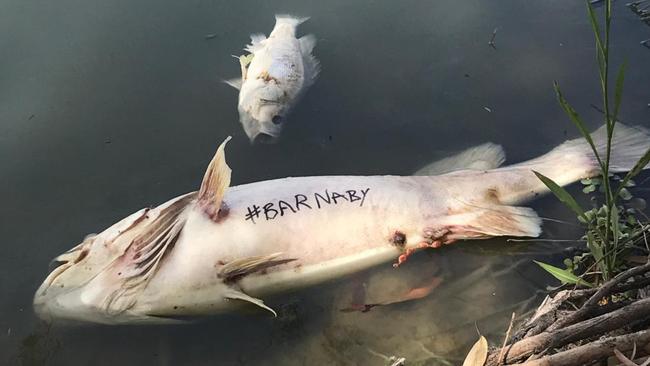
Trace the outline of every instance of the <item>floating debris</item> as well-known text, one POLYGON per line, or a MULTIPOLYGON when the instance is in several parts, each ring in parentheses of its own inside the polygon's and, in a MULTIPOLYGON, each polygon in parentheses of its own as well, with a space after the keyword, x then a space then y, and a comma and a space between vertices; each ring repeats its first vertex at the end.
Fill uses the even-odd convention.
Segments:
POLYGON ((647 39, 641 42, 639 43, 643 46, 650 49, 650 39, 647 39))
MULTIPOLYGON (((650 0, 641 0, 630 3, 626 4, 628 8, 630 8, 634 13, 640 17, 640 20, 650 26, 650 0)), ((640 43, 645 46, 650 48, 646 43, 650 40, 647 40, 640 43)))
POLYGON ((496 50, 495 40, 498 29, 499 28, 495 28, 493 31, 492 36, 489 42, 488 43, 489 46, 496 50))

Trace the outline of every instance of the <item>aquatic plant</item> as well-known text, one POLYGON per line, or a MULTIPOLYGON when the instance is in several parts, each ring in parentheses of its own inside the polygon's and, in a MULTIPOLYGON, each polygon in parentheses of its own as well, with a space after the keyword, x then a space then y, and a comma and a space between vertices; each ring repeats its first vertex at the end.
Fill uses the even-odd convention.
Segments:
POLYGON ((643 214, 642 200, 633 200, 628 188, 634 186, 633 178, 650 162, 650 150, 646 151, 631 170, 622 178, 610 175, 612 144, 621 103, 625 69, 624 62, 619 68, 616 77, 612 104, 610 89, 610 30, 612 15, 611 0, 606 0, 604 6, 604 28, 601 28, 591 2, 587 3, 589 17, 595 38, 604 119, 607 136, 605 151, 598 151, 581 117, 565 98, 557 82, 553 83, 558 102, 592 149, 601 170, 601 178, 583 179, 583 192, 589 194, 597 191, 603 195, 602 204, 597 197, 591 197, 596 206, 589 210, 585 210, 570 193, 547 177, 535 171, 539 179, 551 190, 556 197, 576 214, 579 221, 585 225, 586 231, 583 239, 587 242, 588 254, 565 260, 566 270, 539 262, 540 266, 564 283, 570 283, 589 287, 607 281, 626 268, 625 256, 638 249, 648 255, 649 250, 645 234, 650 226, 637 218, 643 214), (584 270, 581 276, 576 275, 577 270, 584 270), (645 241, 645 247, 638 245, 645 241))

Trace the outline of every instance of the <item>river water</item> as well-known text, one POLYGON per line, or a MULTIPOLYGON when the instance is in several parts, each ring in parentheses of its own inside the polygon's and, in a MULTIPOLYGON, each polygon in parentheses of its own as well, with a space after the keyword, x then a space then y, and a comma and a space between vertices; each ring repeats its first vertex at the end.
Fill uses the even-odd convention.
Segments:
MULTIPOLYGON (((0 231, 3 239, 0 260, 0 365, 383 365, 383 356, 400 356, 417 365, 458 364, 480 331, 494 344, 500 344, 513 310, 520 319, 544 297, 544 289, 555 282, 532 263, 532 258, 557 263, 577 243, 509 242, 504 239, 459 243, 437 251, 421 252, 397 271, 387 264, 350 278, 268 300, 281 314, 276 320, 261 312, 223 316, 188 326, 118 327, 96 326, 62 327, 40 323, 31 310, 32 295, 46 274, 49 260, 79 242, 86 234, 98 231, 140 208, 197 188, 217 144, 232 134, 227 156, 235 184, 288 176, 350 174, 409 174, 427 163, 467 147, 488 141, 504 145, 510 163, 537 156, 578 133, 556 103, 551 82, 557 80, 574 106, 595 129, 603 117, 589 105, 600 102, 591 30, 582 1, 326 1, 230 1, 6 0, 0 3, 0 231), (281 141, 274 145, 250 145, 238 121, 236 91, 219 81, 238 75, 239 67, 230 54, 239 54, 250 33, 271 31, 275 12, 312 16, 298 31, 317 35, 315 54, 323 66, 321 76, 294 111, 281 141), (368 301, 380 301, 433 281, 441 284, 425 299, 373 309, 367 313, 343 311, 363 287, 368 301), (496 29, 495 48, 487 45, 496 29)), ((650 127, 650 51, 638 43, 650 37, 650 29, 621 3, 616 1, 611 59, 615 65, 628 61, 621 121, 650 127)), ((530 203, 542 216, 569 222, 545 224, 544 239, 575 239, 581 234, 570 213, 550 196, 530 203)), ((636 194, 649 196, 642 186, 636 194)))

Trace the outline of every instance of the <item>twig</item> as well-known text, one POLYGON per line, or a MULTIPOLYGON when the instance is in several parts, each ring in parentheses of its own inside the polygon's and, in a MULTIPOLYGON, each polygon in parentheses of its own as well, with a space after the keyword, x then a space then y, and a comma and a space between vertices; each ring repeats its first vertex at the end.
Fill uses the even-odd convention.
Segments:
POLYGON ((548 328, 548 331, 553 331, 574 323, 578 322, 588 317, 588 316, 603 298, 610 295, 620 283, 631 277, 642 274, 650 271, 650 261, 644 265, 635 267, 619 274, 609 281, 602 285, 598 291, 588 299, 585 303, 579 310, 572 313, 568 316, 558 321, 548 328))
MULTIPOLYGON (((614 352, 614 353, 617 359, 625 366, 640 366, 638 365, 629 359, 622 353, 617 349, 615 347, 614 352)), ((632 359, 634 358, 632 355, 632 359)))
POLYGON ((650 340, 650 329, 634 333, 615 337, 606 338, 577 347, 536 360, 522 364, 517 364, 512 366, 541 366, 564 365, 583 365, 587 364, 591 361, 602 359, 611 356, 613 349, 617 349, 625 351, 632 349, 633 345, 637 343, 642 344, 647 344, 650 340))
POLYGON ((511 333, 515 317, 515 312, 513 312, 511 318, 510 322, 505 335, 502 346, 501 350, 498 357, 498 363, 501 364, 503 360, 503 355, 506 349, 507 342, 509 341, 510 337, 510 333, 511 333))
MULTIPOLYGON (((643 319, 650 316, 650 298, 646 298, 635 302, 612 312, 577 323, 555 331, 546 331, 538 335, 527 338, 508 346, 508 350, 505 357, 505 361, 508 362, 520 360, 547 348, 557 348, 579 340, 600 335, 612 330, 621 328, 636 319, 643 319)), ((492 354, 488 359, 487 365, 497 365, 496 355, 492 354)), ((650 338, 650 329, 648 335, 650 338)))

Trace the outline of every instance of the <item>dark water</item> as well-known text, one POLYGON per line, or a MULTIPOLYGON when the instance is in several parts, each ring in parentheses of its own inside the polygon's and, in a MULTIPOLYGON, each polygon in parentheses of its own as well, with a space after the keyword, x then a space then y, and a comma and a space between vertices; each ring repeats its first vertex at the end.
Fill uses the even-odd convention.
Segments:
MULTIPOLYGON (((285 176, 333 174, 407 174, 447 153, 487 141, 503 144, 512 163, 532 157, 577 134, 553 99, 552 80, 558 80, 574 105, 595 129, 601 117, 590 105, 600 103, 592 38, 583 1, 276 1, 70 1, 6 0, 0 3, 0 231, 3 240, 0 261, 0 364, 37 365, 133 365, 384 364, 378 354, 404 356, 415 364, 442 364, 438 356, 456 363, 476 337, 476 326, 495 343, 500 343, 512 311, 521 316, 537 302, 550 279, 531 263, 530 259, 557 260, 564 245, 533 242, 515 244, 500 240, 461 243, 435 252, 419 254, 397 273, 388 264, 362 275, 268 301, 282 312, 277 320, 260 313, 223 316, 194 326, 51 328, 37 321, 31 309, 32 293, 44 278, 49 260, 78 242, 88 233, 99 231, 133 211, 197 188, 205 167, 218 143, 228 134, 234 137, 227 150, 235 184, 285 176), (250 146, 238 122, 235 91, 219 81, 237 75, 239 67, 230 55, 238 54, 252 32, 269 32, 274 23, 273 14, 285 12, 313 17, 299 31, 317 35, 316 55, 324 68, 320 78, 296 109, 279 145, 250 146), (356 313, 340 312, 361 282, 367 283, 369 298, 385 298, 437 277, 444 281, 428 299, 356 313), (494 28, 498 28, 495 50, 487 45, 494 28)), ((638 45, 650 35, 650 30, 618 1, 615 8, 612 62, 628 61, 622 121, 650 126, 650 51, 638 45)), ((548 197, 531 204, 542 216, 572 220, 564 208, 548 197)), ((550 223, 545 226, 545 238, 576 238, 580 232, 574 226, 550 223)))

